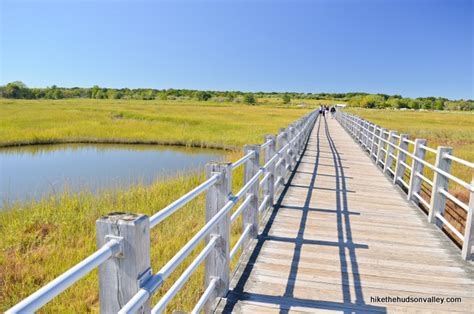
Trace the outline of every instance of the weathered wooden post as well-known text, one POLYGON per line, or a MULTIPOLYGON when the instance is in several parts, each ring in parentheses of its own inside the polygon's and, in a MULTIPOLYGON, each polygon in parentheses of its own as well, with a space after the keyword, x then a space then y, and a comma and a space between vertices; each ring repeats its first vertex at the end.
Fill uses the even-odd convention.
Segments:
POLYGON ((401 150, 407 151, 408 149, 408 142, 404 141, 408 139, 408 134, 400 134, 400 138, 398 146, 398 151, 396 164, 395 169, 395 174, 393 180, 393 184, 399 184, 398 182, 398 178, 402 178, 400 179, 403 180, 406 166, 403 164, 406 163, 406 157, 407 157, 406 153, 401 150))
POLYGON ((365 150, 368 151, 370 150, 369 142, 370 140, 370 132, 369 134, 370 126, 370 122, 366 121, 365 130, 365 150))
POLYGON ((369 150, 370 158, 372 159, 373 154, 374 150, 374 146, 375 132, 375 125, 372 123, 370 123, 370 129, 369 127, 370 135, 370 140, 368 150, 369 150))
POLYGON ((387 140, 388 134, 385 132, 388 132, 388 129, 384 128, 383 127, 380 131, 380 137, 381 137, 378 143, 378 148, 376 161, 376 165, 379 165, 379 163, 384 162, 385 153, 384 152, 385 141, 383 140, 387 140))
POLYGON ((390 144, 387 145, 387 150, 386 159, 384 167, 384 171, 385 173, 389 172, 389 169, 391 169, 393 162, 393 156, 395 151, 395 147, 397 140, 396 136, 397 132, 393 131, 390 131, 388 140, 390 144))
POLYGON ((362 137, 362 120, 359 116, 357 119, 357 124, 358 128, 357 137, 358 142, 361 143, 362 137))
POLYGON ((380 144, 380 140, 378 137, 380 134, 381 128, 376 125, 374 127, 374 139, 372 144, 372 148, 371 159, 374 159, 375 156, 375 161, 377 158, 377 154, 380 144))
MULTIPOLYGON (((206 288, 213 279, 218 278, 216 286, 204 307, 206 313, 210 313, 214 310, 218 298, 226 295, 229 289, 230 265, 230 238, 231 212, 229 211, 212 229, 206 239, 206 244, 214 237, 218 237, 217 243, 207 257, 205 263, 205 286, 206 288)), ((211 163, 206 165, 206 174, 208 179, 215 174, 219 174, 219 180, 211 187, 206 191, 206 222, 213 218, 223 207, 227 203, 232 192, 232 163, 211 163)))
MULTIPOLYGON (((117 313, 139 290, 143 282, 151 276, 150 251, 150 231, 149 217, 145 215, 139 214, 116 212, 107 215, 100 218, 96 221, 96 237, 97 247, 100 248, 111 239, 118 239, 121 245, 121 250, 118 255, 108 260, 99 266, 99 287, 100 309, 100 313, 117 313)), ((138 313, 149 313, 151 308, 148 300, 140 309, 138 313)))
MULTIPOLYGON (((407 200, 411 200, 417 204, 419 204, 419 199, 413 195, 416 194, 420 195, 420 189, 421 191, 422 179, 416 173, 423 174, 424 164, 412 157, 412 170, 410 175, 409 188, 407 196, 407 200)), ((426 151, 425 149, 421 148, 421 146, 426 146, 427 141, 424 139, 416 139, 414 146, 414 156, 418 158, 423 160, 425 159, 426 151)))
POLYGON ((289 129, 289 139, 291 152, 290 159, 291 160, 290 164, 291 166, 290 171, 293 170, 296 164, 296 159, 297 153, 294 139, 296 134, 296 131, 293 125, 290 125, 288 129, 289 129))
MULTIPOLYGON (((441 189, 448 190, 449 179, 435 171, 434 174, 433 184, 431 196, 430 206, 430 210, 428 218, 430 223, 436 224, 441 227, 442 223, 436 221, 436 215, 443 215, 445 209, 446 201, 446 196, 439 192, 441 189)), ((451 166, 451 160, 442 156, 445 154, 452 154, 452 147, 444 147, 440 146, 437 150, 437 154, 436 158, 435 167, 436 167, 450 174, 451 166)))
POLYGON ((364 120, 364 150, 367 150, 368 148, 368 121, 364 120))
MULTIPOLYGON (((259 213, 258 214, 259 198, 259 180, 256 180, 255 182, 245 195, 247 196, 251 195, 251 199, 249 203, 243 213, 242 230, 245 230, 248 224, 252 226, 249 235, 243 243, 243 247, 245 247, 251 238, 256 238, 258 233, 259 213)), ((260 145, 244 145, 244 153, 246 154, 252 151, 254 152, 252 158, 248 160, 245 164, 244 169, 244 184, 250 181, 251 178, 259 171, 260 167, 260 152, 261 148, 260 145)))
MULTIPOLYGON (((268 173, 270 173, 268 179, 264 183, 262 188, 264 197, 268 196, 268 202, 266 207, 274 205, 274 186, 276 174, 275 166, 276 162, 274 162, 265 169, 264 177, 268 173)), ((264 148, 264 165, 276 154, 276 137, 273 135, 265 135, 265 142, 270 140, 272 142, 264 148)))
MULTIPOLYGON (((291 163, 289 154, 287 153, 288 149, 288 147, 281 152, 281 156, 284 160, 282 164, 282 170, 281 174, 283 182, 281 183, 285 184, 287 179, 287 168, 291 167, 291 163)), ((278 149, 279 151, 288 144, 288 132, 286 129, 282 128, 279 130, 282 135, 280 138, 279 145, 278 149)))
MULTIPOLYGON (((470 260, 472 252, 472 247, 474 243, 474 191, 470 191, 469 206, 467 216, 465 229, 464 236, 464 240, 462 250, 462 258, 465 260, 470 260)), ((474 186, 474 179, 471 182, 471 187, 474 186)))

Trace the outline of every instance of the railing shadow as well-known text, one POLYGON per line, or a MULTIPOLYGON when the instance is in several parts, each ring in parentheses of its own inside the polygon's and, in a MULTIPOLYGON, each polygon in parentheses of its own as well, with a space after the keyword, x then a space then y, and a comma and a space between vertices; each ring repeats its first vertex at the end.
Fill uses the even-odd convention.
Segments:
MULTIPOLYGON (((318 118, 318 126, 313 129, 316 133, 316 151, 314 158, 314 167, 311 172, 311 178, 305 200, 304 206, 293 209, 302 211, 298 232, 295 238, 271 236, 269 234, 280 208, 290 208, 294 206, 283 206, 282 202, 292 184, 294 177, 299 171, 293 171, 288 183, 279 198, 264 229, 259 238, 237 283, 234 288, 228 295, 226 304, 222 311, 226 314, 233 311, 236 303, 240 300, 250 300, 263 303, 278 305, 281 313, 286 313, 291 307, 298 306, 323 310, 335 310, 347 313, 377 312, 386 313, 386 308, 365 304, 356 253, 356 249, 368 249, 367 245, 354 243, 352 239, 352 233, 350 221, 350 216, 360 213, 350 212, 346 193, 354 192, 347 189, 343 163, 332 137, 326 120, 318 118), (303 244, 338 247, 341 279, 340 286, 342 290, 342 301, 312 300, 295 297, 294 291, 297 278, 303 244), (279 296, 244 292, 244 287, 248 281, 255 263, 266 241, 277 241, 295 243, 290 271, 288 275, 284 294, 279 296), (335 189, 328 189, 336 194, 336 200, 335 209, 324 209, 310 208, 311 199, 314 195, 314 187, 318 172, 321 139, 320 136, 321 130, 327 139, 335 170, 335 189), (305 231, 308 215, 312 211, 320 211, 336 215, 338 239, 331 241, 308 240, 304 238, 305 231), (349 262, 352 273, 352 281, 350 277, 349 262), (351 286, 355 294, 351 297, 351 286)), ((308 142, 303 153, 307 150, 308 142)), ((296 168, 301 164, 300 160, 296 168)))

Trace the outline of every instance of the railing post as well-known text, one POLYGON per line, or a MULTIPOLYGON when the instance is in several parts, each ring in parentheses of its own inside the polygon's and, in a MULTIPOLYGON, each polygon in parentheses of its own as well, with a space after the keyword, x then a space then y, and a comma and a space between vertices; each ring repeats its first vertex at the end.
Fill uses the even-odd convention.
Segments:
MULTIPOLYGON (((231 212, 229 211, 212 229, 206 239, 206 244, 214 237, 219 237, 217 243, 207 257, 205 263, 205 277, 204 284, 206 288, 215 277, 219 279, 214 290, 208 300, 204 308, 206 313, 210 313, 214 310, 218 298, 225 296, 229 289, 230 267, 230 222, 231 212)), ((218 182, 208 189, 206 193, 206 222, 213 218, 223 207, 227 203, 232 192, 232 167, 231 163, 210 163, 206 165, 206 174, 208 179, 216 173, 220 175, 218 182)))
POLYGON ((381 139, 379 139, 378 146, 379 144, 378 148, 376 161, 376 165, 378 165, 381 161, 383 162, 385 158, 385 154, 383 150, 385 143, 383 140, 387 140, 387 136, 386 132, 389 129, 383 128, 380 130, 380 135, 381 139))
POLYGON ((379 147, 380 143, 380 139, 378 137, 380 134, 381 128, 376 125, 374 125, 374 138, 372 144, 371 155, 371 159, 374 159, 374 153, 375 155, 375 160, 377 160, 377 154, 379 147))
MULTIPOLYGON (((274 205, 274 186, 276 174, 275 166, 276 162, 275 160, 265 171, 264 176, 266 173, 270 173, 269 177, 262 187, 264 197, 267 196, 269 197, 268 202, 266 207, 274 205)), ((264 165, 276 154, 276 137, 273 135, 265 135, 265 142, 271 139, 271 143, 264 148, 264 165)))
POLYGON ((362 120, 359 116, 357 119, 357 131, 358 129, 357 135, 357 139, 359 143, 361 143, 362 135, 362 120))
MULTIPOLYGON (((472 252, 472 247, 474 243, 474 191, 470 191, 469 205, 469 209, 467 214, 465 230, 464 235, 464 240, 462 250, 462 258, 465 260, 470 260, 472 252)), ((474 180, 471 181, 471 186, 474 186, 474 180)))
MULTIPOLYGON (((443 215, 446 203, 446 196, 439 192, 440 189, 444 189, 447 190, 448 188, 449 179, 435 171, 434 173, 433 186, 431 196, 429 217, 428 215, 429 222, 441 226, 443 223, 437 223, 436 216, 438 214, 443 215)), ((437 150, 437 154, 436 158, 435 167, 436 167, 450 174, 451 164, 451 160, 443 157, 444 154, 452 154, 452 148, 448 147, 444 147, 440 146, 437 150)))
POLYGON ((370 158, 372 159, 374 147, 374 143, 375 135, 374 136, 375 130, 375 125, 372 123, 370 123, 369 131, 371 132, 369 136, 370 136, 370 141, 368 149, 369 150, 370 158))
MULTIPOLYGON (((121 242, 121 253, 117 256, 111 258, 99 266, 99 287, 100 309, 100 313, 117 313, 139 290, 144 281, 151 276, 150 251, 150 226, 148 216, 140 214, 126 213, 115 212, 99 218, 96 222, 96 237, 97 247, 100 248, 111 239, 119 239, 121 242)), ((140 309, 138 313, 149 313, 150 309, 149 300, 140 309)))
POLYGON ((369 125, 368 121, 365 121, 364 124, 364 150, 366 150, 366 152, 369 148, 368 139, 369 139, 368 132, 369 125))
MULTIPOLYGON (((418 173, 423 174, 424 165, 423 163, 416 160, 416 159, 412 158, 412 170, 410 175, 409 188, 407 196, 407 200, 411 200, 417 204, 419 204, 419 201, 417 197, 414 197, 415 192, 420 195, 420 192, 422 183, 422 179, 416 175, 418 173)), ((427 141, 424 139, 416 139, 414 146, 414 153, 413 151, 414 156, 424 160, 426 154, 426 150, 421 148, 421 145, 426 146, 427 141)))
MULTIPOLYGON (((290 144, 291 152, 290 159, 291 163, 290 164, 291 166, 290 171, 295 168, 296 162, 296 157, 297 153, 295 145, 295 141, 294 141, 290 144)), ((290 125, 288 129, 289 131, 289 142, 290 142, 294 139, 296 134, 295 129, 293 125, 290 125)))
MULTIPOLYGON (((286 183, 288 173, 287 172, 287 168, 291 168, 291 161, 290 156, 287 151, 289 147, 287 147, 282 153, 282 158, 284 159, 282 175, 283 183, 286 183)), ((284 133, 280 140, 281 145, 279 146, 279 150, 288 144, 289 140, 289 131, 286 129, 282 128, 281 130, 280 128, 280 133, 284 133)))
MULTIPOLYGON (((259 199, 258 197, 259 193, 259 180, 257 180, 248 191, 246 194, 246 197, 251 195, 251 199, 247 207, 243 212, 242 231, 250 224, 252 227, 249 233, 249 235, 243 243, 243 248, 252 238, 256 238, 258 233, 258 227, 259 217, 258 213, 259 199)), ((261 148, 260 145, 244 145, 244 153, 246 154, 253 151, 254 153, 253 157, 246 162, 244 168, 244 185, 259 171, 260 167, 260 152, 261 148)))
POLYGON ((398 178, 401 178, 403 181, 405 170, 405 165, 401 164, 403 163, 401 162, 406 163, 406 157, 407 157, 406 153, 401 151, 402 150, 407 151, 408 149, 408 142, 404 141, 409 138, 408 134, 400 134, 400 140, 398 146, 398 151, 395 169, 395 174, 393 180, 393 184, 398 184, 398 178))
MULTIPOLYGON (((389 169, 392 167, 393 159, 392 155, 394 155, 395 149, 392 145, 387 145, 387 150, 386 159, 384 167, 384 171, 385 173, 389 172, 388 168, 389 169)), ((390 131, 389 138, 388 140, 390 144, 396 145, 397 140, 395 136, 396 136, 397 132, 393 131, 390 131)))

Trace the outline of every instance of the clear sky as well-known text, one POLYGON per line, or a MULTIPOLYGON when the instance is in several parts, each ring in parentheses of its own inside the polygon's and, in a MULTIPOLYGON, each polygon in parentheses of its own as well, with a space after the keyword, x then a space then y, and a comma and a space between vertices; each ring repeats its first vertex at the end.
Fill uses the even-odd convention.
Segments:
POLYGON ((55 85, 69 87, 77 86, 130 87, 258 91, 333 92, 363 91, 377 93, 399 94, 410 97, 425 96, 442 96, 455 99, 474 98, 473 75, 474 1, 450 0, 384 0, 260 1, 65 1, 43 1, 1 0, 1 84, 20 79, 32 88, 55 85))

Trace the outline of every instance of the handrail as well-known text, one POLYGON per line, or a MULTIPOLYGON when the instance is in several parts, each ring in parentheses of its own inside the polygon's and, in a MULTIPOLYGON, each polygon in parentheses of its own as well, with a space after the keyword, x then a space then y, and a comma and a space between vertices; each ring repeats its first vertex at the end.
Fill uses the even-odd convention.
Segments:
POLYGON ((464 165, 471 168, 474 168, 474 163, 467 161, 449 154, 443 154, 443 158, 446 158, 464 165))
POLYGON ((160 313, 164 310, 166 306, 184 285, 189 278, 192 274, 202 262, 209 254, 214 247, 216 243, 219 238, 218 236, 212 236, 209 242, 201 252, 186 269, 178 279, 173 285, 165 294, 155 306, 152 310, 152 313, 160 313))
POLYGON ((230 253, 230 259, 232 260, 240 247, 241 247, 243 243, 250 231, 252 227, 252 225, 248 224, 245 228, 240 237, 232 249, 230 253))
POLYGON ((247 154, 232 164, 232 170, 234 170, 245 163, 247 161, 253 157, 255 153, 256 152, 252 151, 247 154))
POLYGON ((184 195, 152 216, 150 218, 150 228, 152 228, 159 224, 162 221, 189 202, 195 198, 215 184, 219 180, 219 175, 215 174, 210 178, 205 181, 194 189, 184 195))
POLYGON ((342 126, 358 143, 368 151, 370 158, 374 159, 376 166, 381 165, 386 175, 393 175, 393 184, 399 184, 406 189, 408 199, 425 206, 429 211, 429 221, 434 224, 437 218, 463 242, 462 257, 467 260, 471 254, 471 247, 474 241, 471 235, 474 231, 474 212, 474 179, 470 184, 452 174, 450 170, 450 162, 453 161, 470 168, 474 168, 474 163, 452 155, 451 148, 441 147, 435 149, 426 145, 426 140, 409 140, 406 136, 397 135, 395 131, 388 131, 355 115, 346 112, 338 111, 336 118, 342 126), (447 220, 443 216, 447 199, 468 213, 465 234, 464 236, 447 220), (448 184, 451 181, 461 186, 470 193, 469 205, 460 200, 448 191, 448 184), (432 188, 430 203, 421 196, 421 181, 428 183, 432 188), (436 164, 432 164, 425 160, 425 152, 435 153, 436 157, 436 164), (432 181, 422 174, 424 165, 435 173, 432 181), (409 183, 403 180, 405 169, 411 172, 409 183), (406 161, 406 157, 410 157, 413 162, 410 166, 406 161), (413 152, 409 151, 408 144, 413 144, 413 152), (396 163, 395 172, 390 168, 396 163), (390 138, 385 138, 386 133, 390 138), (372 135, 370 139, 368 134, 372 135))

